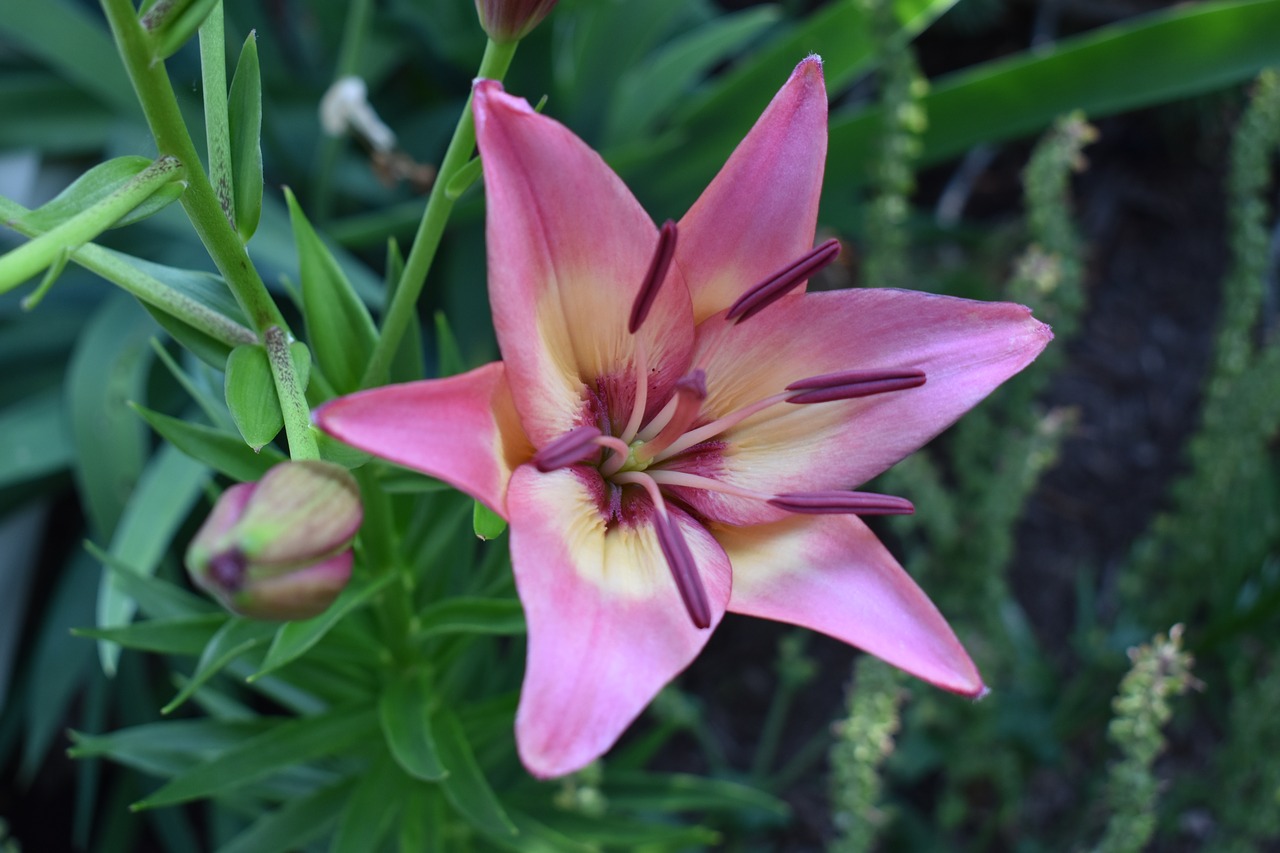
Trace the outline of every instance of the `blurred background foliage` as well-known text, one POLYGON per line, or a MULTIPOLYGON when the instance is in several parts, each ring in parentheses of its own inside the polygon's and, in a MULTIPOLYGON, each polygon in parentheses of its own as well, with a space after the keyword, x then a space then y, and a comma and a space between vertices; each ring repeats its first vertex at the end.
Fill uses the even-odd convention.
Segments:
MULTIPOLYGON (((534 785, 512 763, 509 729, 522 658, 504 547, 474 540, 470 502, 407 477, 381 476, 410 535, 425 603, 449 592, 462 606, 428 613, 430 649, 471 704, 437 710, 440 758, 475 771, 453 788, 405 784, 387 749, 356 765, 319 760, 345 743, 378 743, 422 684, 381 685, 342 656, 374 618, 352 599, 334 632, 280 651, 276 631, 229 619, 185 591, 177 557, 209 505, 218 472, 155 438, 127 402, 231 431, 218 369, 172 346, 139 304, 73 264, 30 312, 12 292, 0 299, 0 701, 0 844, 27 850, 321 849, 381 848, 636 849, 1040 850, 1267 849, 1280 841, 1280 670, 1274 652, 1280 629, 1280 372, 1274 170, 1280 133, 1280 80, 1280 1, 1091 3, 1086 0, 864 0, 764 2, 566 0, 522 45, 506 83, 599 148, 659 221, 684 211, 802 56, 822 54, 833 108, 821 229, 845 241, 845 260, 813 287, 887 285, 1027 303, 1056 329, 1057 341, 1035 365, 930 447, 886 474, 879 486, 914 500, 918 513, 879 528, 969 646, 994 693, 974 705, 916 683, 822 638, 733 622, 604 764, 557 784, 534 785), (396 698, 301 729, 277 722, 381 691, 396 698), (126 652, 70 634, 97 625, 126 652), (204 804, 130 812, 141 799, 204 804), (237 765, 274 742, 276 764, 237 765), (158 723, 175 690, 193 702, 158 723), (502 834, 507 820, 525 831, 517 843, 502 834), (217 758, 218 779, 191 770, 217 758), (148 620, 127 629, 133 601, 148 620), (64 758, 74 728, 78 762, 64 758)), ((300 277, 282 186, 291 188, 357 293, 378 313, 387 279, 422 212, 422 191, 458 117, 485 43, 469 0, 225 0, 228 46, 256 31, 263 90, 262 143, 268 192, 250 255, 284 305, 300 277), (397 137, 400 160, 377 162, 359 142, 321 134, 316 109, 334 79, 354 72, 397 137)), ((0 195, 35 208, 99 160, 155 149, 98 7, 73 0, 6 0, 0 11, 0 195)), ((495 356, 485 290, 481 191, 463 194, 425 291, 418 352, 431 376, 452 373, 495 356)), ((101 239, 102 245, 219 282, 177 206, 101 239)), ((201 131, 200 58, 193 43, 166 62, 189 127, 201 131)), ((212 468, 230 476, 266 463, 230 453, 212 468)))

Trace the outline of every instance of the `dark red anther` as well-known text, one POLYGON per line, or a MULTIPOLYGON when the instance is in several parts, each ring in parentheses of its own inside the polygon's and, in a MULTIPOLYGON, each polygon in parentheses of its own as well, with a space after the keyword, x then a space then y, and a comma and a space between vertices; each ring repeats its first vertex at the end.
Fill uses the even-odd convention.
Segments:
POLYGON ((788 385, 786 390, 801 392, 787 398, 788 402, 799 404, 818 403, 852 399, 917 387, 925 383, 927 377, 923 371, 913 368, 876 369, 852 370, 806 378, 788 385))
POLYGON ((660 547, 669 567, 679 593, 689 616, 695 627, 703 629, 711 626, 711 612, 706 592, 692 554, 676 520, 669 515, 655 514, 654 523, 660 547))
POLYGON ((842 249, 839 241, 833 238, 825 242, 797 260, 750 289, 731 306, 725 318, 740 323, 763 310, 788 293, 836 259, 842 249))
POLYGON ((677 227, 675 221, 667 220, 660 229, 653 257, 645 278, 633 304, 628 325, 629 332, 634 335, 643 323, 656 299, 661 286, 666 277, 673 259, 677 234, 677 227))
POLYGON ((602 435, 600 430, 591 426, 581 426, 569 431, 552 441, 535 453, 532 461, 538 470, 545 473, 585 461, 600 452, 600 448, 594 441, 602 435))
POLYGON ((909 501, 899 497, 873 493, 845 491, 820 491, 807 493, 790 493, 778 495, 768 501, 771 505, 790 512, 808 514, 902 515, 914 513, 914 505, 909 501))

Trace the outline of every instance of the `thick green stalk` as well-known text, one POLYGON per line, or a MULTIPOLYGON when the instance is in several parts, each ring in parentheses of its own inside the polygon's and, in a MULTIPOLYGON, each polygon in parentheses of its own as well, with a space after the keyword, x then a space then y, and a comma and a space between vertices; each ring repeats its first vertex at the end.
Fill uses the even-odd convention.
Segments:
POLYGON ((310 410, 305 397, 305 389, 300 381, 293 363, 288 334, 279 327, 272 326, 264 334, 265 346, 282 412, 291 458, 295 460, 320 459, 316 437, 311 433, 310 410))
MULTIPOLYGON (((370 387, 385 382, 391 361, 410 322, 416 315, 417 303, 454 204, 446 192, 451 180, 468 162, 475 145, 475 130, 472 109, 472 101, 469 97, 443 159, 397 289, 383 321, 381 332, 362 381, 362 387, 370 387)), ((515 53, 516 43, 497 43, 490 40, 486 48, 477 77, 502 80, 515 53)))
POLYGON ((153 60, 147 33, 142 27, 129 0, 100 0, 112 33, 160 153, 175 157, 186 167, 188 186, 181 199, 184 208, 200 239, 257 332, 261 335, 272 326, 288 327, 250 260, 240 236, 231 228, 216 194, 207 176, 183 119, 164 64, 153 60))

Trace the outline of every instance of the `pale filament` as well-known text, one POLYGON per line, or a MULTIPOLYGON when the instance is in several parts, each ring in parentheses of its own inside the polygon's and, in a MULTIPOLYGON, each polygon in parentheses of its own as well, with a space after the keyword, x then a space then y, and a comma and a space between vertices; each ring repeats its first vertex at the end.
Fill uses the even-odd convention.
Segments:
MULTIPOLYGON (((634 394, 634 402, 630 417, 620 437, 623 442, 628 445, 634 440, 639 430, 647 404, 648 378, 647 351, 643 340, 638 336, 634 338, 635 344, 636 386, 634 394)), ((627 454, 624 452, 624 461, 627 454)))
POLYGON ((683 487, 709 491, 714 491, 746 498, 767 501, 774 497, 773 495, 731 484, 704 476, 682 472, 666 470, 656 470, 646 474, 659 486, 683 487))
POLYGON ((714 437, 740 423, 751 416, 772 406, 785 401, 797 393, 793 391, 787 391, 767 397, 686 433, 654 457, 652 461, 655 464, 675 456, 693 446, 714 437))

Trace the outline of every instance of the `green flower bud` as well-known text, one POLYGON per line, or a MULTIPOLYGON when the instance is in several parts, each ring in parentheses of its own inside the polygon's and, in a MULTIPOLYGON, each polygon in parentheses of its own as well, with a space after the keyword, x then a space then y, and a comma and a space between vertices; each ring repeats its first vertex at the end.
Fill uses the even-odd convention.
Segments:
POLYGON ((519 41, 537 26, 549 13, 558 0, 476 0, 477 12, 482 26, 491 39, 497 42, 512 42, 519 41))
POLYGON ((284 620, 308 618, 325 610, 347 584, 352 566, 351 543, 363 519, 358 486, 343 467, 323 461, 300 461, 278 464, 256 483, 237 484, 225 491, 187 549, 185 562, 192 581, 237 614, 258 619, 284 620))

